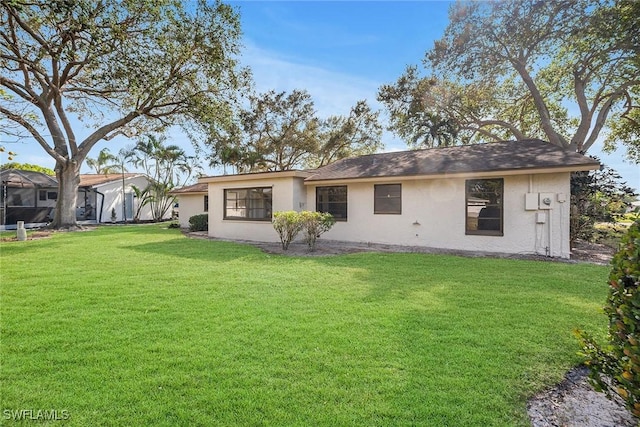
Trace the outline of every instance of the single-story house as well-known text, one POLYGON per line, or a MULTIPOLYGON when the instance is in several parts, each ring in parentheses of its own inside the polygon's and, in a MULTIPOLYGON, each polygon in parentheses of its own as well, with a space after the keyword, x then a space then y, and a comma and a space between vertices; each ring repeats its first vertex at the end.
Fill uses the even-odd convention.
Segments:
POLYGON ((218 238, 276 242, 280 239, 271 224, 273 211, 306 210, 328 212, 334 215, 337 223, 322 238, 345 241, 431 247, 445 249, 520 254, 536 254, 565 258, 569 257, 570 174, 574 171, 592 170, 601 167, 597 161, 575 152, 565 150, 541 140, 526 140, 375 154, 344 159, 312 171, 287 171, 204 177, 198 183, 208 184, 209 216, 209 236, 218 238))
MULTIPOLYGON (((112 222, 112 214, 115 213, 115 221, 119 222, 124 220, 131 221, 135 219, 139 204, 133 186, 143 191, 151 182, 150 178, 143 174, 135 173, 116 173, 112 174, 81 174, 78 195, 77 217, 99 223, 112 222)), ((150 206, 146 204, 139 212, 138 220, 143 221, 153 219, 150 206)))
MULTIPOLYGON (((133 188, 145 189, 151 180, 144 174, 127 173, 123 174, 80 174, 76 211, 77 222, 87 224, 112 222, 112 211, 115 212, 115 221, 122 221, 124 216, 129 221, 134 219, 138 205, 133 188)), ((12 229, 18 221, 25 221, 25 225, 32 227, 45 225, 53 219, 58 193, 58 183, 56 178, 39 172, 9 169, 1 171, 2 195, 0 203, 1 213, 1 225, 12 229)), ((145 205, 140 211, 139 220, 152 220, 150 207, 145 205)))
POLYGON ((174 196, 179 200, 178 211, 179 224, 181 228, 189 228, 189 219, 193 216, 207 213, 209 209, 208 186, 206 183, 199 183, 192 185, 183 187, 172 190, 170 194, 174 196))

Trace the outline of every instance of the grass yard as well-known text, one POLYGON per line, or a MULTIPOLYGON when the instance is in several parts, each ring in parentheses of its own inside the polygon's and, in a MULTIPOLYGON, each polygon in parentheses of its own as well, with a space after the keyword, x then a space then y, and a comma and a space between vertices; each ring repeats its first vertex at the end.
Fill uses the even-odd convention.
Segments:
POLYGON ((199 425, 343 426, 412 425, 439 426, 527 426, 526 400, 540 389, 558 382, 566 370, 580 362, 572 329, 583 328, 603 338, 607 320, 601 309, 606 299, 608 266, 415 254, 362 253, 342 256, 294 258, 264 254, 251 246, 185 238, 179 231, 153 226, 102 227, 94 231, 56 234, 50 239, 0 243, 1 316, 0 423, 14 424, 14 411, 57 411, 60 425, 194 426, 199 425))

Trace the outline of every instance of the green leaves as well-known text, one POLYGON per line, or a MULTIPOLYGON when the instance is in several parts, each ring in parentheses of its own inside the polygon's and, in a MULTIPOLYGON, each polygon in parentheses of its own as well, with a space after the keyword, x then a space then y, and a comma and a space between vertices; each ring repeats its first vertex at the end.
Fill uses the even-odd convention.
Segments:
POLYGON ((212 147, 212 163, 234 167, 238 173, 261 171, 276 171, 291 170, 304 167, 314 168, 325 165, 342 158, 373 153, 383 147, 381 140, 382 128, 379 122, 379 112, 373 111, 365 101, 358 101, 347 116, 331 116, 325 119, 318 117, 313 100, 308 92, 294 89, 291 93, 271 91, 260 94, 249 95, 249 108, 239 109, 236 119, 222 125, 217 123, 210 126, 207 145, 212 147))
POLYGON ((151 183, 146 189, 151 210, 154 220, 162 220, 174 202, 175 198, 169 194, 172 189, 187 182, 193 170, 194 159, 186 154, 183 149, 175 145, 165 144, 166 137, 149 134, 139 139, 135 147, 126 154, 127 159, 131 161, 136 167, 142 168, 151 179, 151 183))
MULTIPOLYGON (((247 73, 238 67, 240 28, 239 16, 231 7, 218 1, 183 2, 178 0, 105 0, 50 1, 37 0, 32 2, 1 2, 0 7, 0 92, 8 100, 0 105, 0 117, 20 128, 39 142, 43 149, 60 164, 75 163, 78 169, 93 147, 101 140, 109 140, 120 133, 130 137, 178 125, 188 127, 195 123, 208 123, 226 119, 240 88, 246 84, 247 73), (80 142, 73 126, 72 115, 92 128, 89 136, 80 142)), ((73 217, 75 202, 61 197, 56 215, 64 211, 67 218, 73 217)), ((58 194, 75 194, 75 189, 61 189, 58 194)), ((0 133, 7 132, 8 126, 1 126, 0 133)), ((60 186, 74 185, 72 179, 60 186)))
POLYGON ((442 37, 426 55, 424 61, 426 76, 419 76, 416 67, 409 67, 395 84, 380 87, 378 99, 385 104, 391 115, 391 129, 413 146, 432 146, 504 139, 541 138, 559 146, 585 152, 605 133, 610 147, 623 142, 629 149, 629 157, 636 160, 639 145, 637 112, 639 103, 640 71, 640 32, 637 25, 638 3, 631 0, 576 0, 557 2, 515 0, 506 2, 458 2, 450 9, 450 21, 442 37))
POLYGON ((316 246, 317 239, 324 233, 332 228, 336 221, 331 214, 318 212, 304 211, 300 212, 294 211, 281 211, 273 213, 273 227, 279 234, 283 250, 287 250, 290 244, 300 231, 304 230, 305 236, 305 242, 308 244, 310 251, 314 251, 316 246))
POLYGON ((108 148, 103 148, 99 153, 98 157, 94 159, 89 157, 86 159, 87 165, 93 169, 96 174, 107 174, 111 173, 124 172, 118 163, 118 159, 115 155, 111 154, 108 148))
POLYGON ((636 416, 640 416, 640 293, 638 288, 640 284, 640 221, 636 221, 629 229, 612 261, 612 268, 609 278, 609 293, 604 311, 609 316, 609 342, 601 347, 593 338, 584 332, 576 332, 583 348, 582 353, 587 359, 586 363, 591 369, 590 377, 598 389, 604 390, 608 395, 615 392, 625 400, 626 405, 636 416), (603 376, 613 378, 611 383, 604 381, 603 376))
POLYGON ((277 233, 279 234, 283 250, 287 250, 290 244, 297 235, 303 226, 300 214, 295 211, 280 211, 273 213, 273 226, 277 233))
POLYGON ((200 214, 189 217, 189 223, 189 230, 193 232, 200 231, 208 231, 208 214, 200 214))
POLYGON ((328 213, 306 211, 302 211, 299 215, 305 231, 305 240, 311 252, 315 251, 317 239, 323 234, 331 229, 335 223, 335 220, 332 214, 328 213))

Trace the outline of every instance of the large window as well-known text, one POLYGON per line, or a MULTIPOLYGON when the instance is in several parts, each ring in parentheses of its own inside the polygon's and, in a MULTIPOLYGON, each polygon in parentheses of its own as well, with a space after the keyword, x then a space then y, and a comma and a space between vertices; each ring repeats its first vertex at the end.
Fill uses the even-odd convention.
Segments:
POLYGON ((329 186, 327 187, 316 187, 316 209, 318 212, 331 213, 336 221, 347 221, 347 186, 329 186))
POLYGON ((374 214, 402 214, 401 184, 381 184, 379 185, 374 185, 374 214))
POLYGON ((204 197, 204 207, 203 205, 204 212, 208 212, 209 208, 209 197, 210 196, 206 195, 204 197))
POLYGON ((224 219, 237 220, 252 220, 271 221, 272 217, 272 187, 257 187, 259 188, 224 189, 224 219))
POLYGON ((466 181, 466 234, 503 236, 503 179, 475 179, 466 181))

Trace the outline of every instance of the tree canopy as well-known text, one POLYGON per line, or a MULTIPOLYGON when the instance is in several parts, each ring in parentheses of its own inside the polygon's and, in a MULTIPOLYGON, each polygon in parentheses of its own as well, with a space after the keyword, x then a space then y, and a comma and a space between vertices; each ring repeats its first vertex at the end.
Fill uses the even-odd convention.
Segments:
POLYGON ((229 127, 211 129, 209 144, 212 150, 212 159, 214 164, 229 165, 235 168, 237 172, 280 171, 306 167, 318 167, 342 158, 356 155, 373 153, 382 147, 381 139, 382 128, 378 120, 379 112, 374 112, 365 101, 358 101, 347 116, 334 115, 324 119, 318 117, 311 95, 304 90, 294 90, 290 93, 271 91, 260 94, 249 95, 248 107, 238 112, 236 121, 229 127))
POLYGON ((56 172, 51 169, 41 166, 33 164, 27 163, 9 162, 1 165, 0 170, 15 169, 27 171, 32 171, 42 173, 46 175, 54 176, 56 172))
POLYGON ((457 2, 450 10, 450 21, 443 36, 426 55, 423 63, 426 73, 422 75, 416 66, 409 67, 396 83, 380 87, 378 97, 391 114, 391 129, 414 145, 429 146, 537 137, 563 147, 586 153, 599 138, 606 138, 610 145, 625 144, 630 158, 638 161, 638 117, 640 81, 639 4, 632 0, 571 0, 560 2, 532 0, 512 0, 501 2, 457 2))
POLYGON ((60 187, 54 226, 75 227, 75 202, 80 167, 95 144, 101 140, 109 140, 120 134, 131 136, 191 122, 225 120, 238 89, 243 83, 247 73, 237 68, 240 30, 238 14, 230 7, 218 1, 187 3, 176 0, 79 0, 71 2, 63 0, 0 0, 0 86, 5 94, 0 109, 0 117, 22 129, 27 136, 34 138, 56 162, 55 168, 60 187), (93 124, 87 137, 79 138, 76 120, 93 124))
POLYGON ((334 115, 329 117, 321 122, 320 140, 317 146, 317 150, 309 155, 306 160, 306 166, 312 168, 323 166, 331 163, 339 159, 374 153, 384 148, 381 138, 383 129, 379 121, 379 111, 373 111, 366 101, 360 100, 351 109, 348 116, 334 115))

